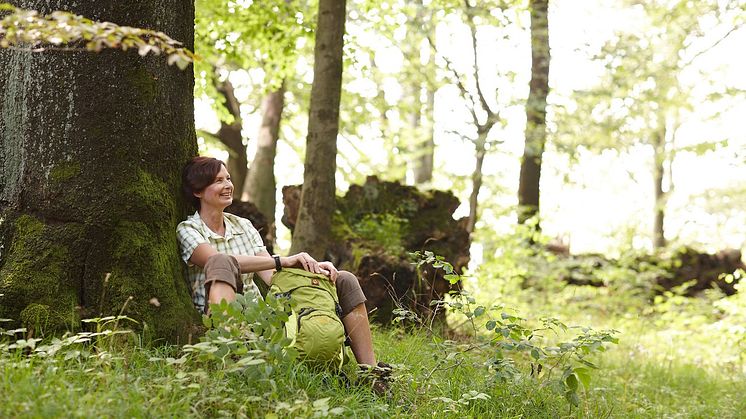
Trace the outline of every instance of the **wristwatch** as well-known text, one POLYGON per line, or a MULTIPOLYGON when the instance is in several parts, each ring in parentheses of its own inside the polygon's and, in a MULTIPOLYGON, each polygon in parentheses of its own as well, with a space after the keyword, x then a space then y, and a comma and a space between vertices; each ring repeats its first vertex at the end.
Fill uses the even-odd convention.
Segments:
POLYGON ((275 269, 278 273, 279 272, 282 270, 282 267, 279 255, 274 255, 271 257, 273 257, 275 264, 275 269))

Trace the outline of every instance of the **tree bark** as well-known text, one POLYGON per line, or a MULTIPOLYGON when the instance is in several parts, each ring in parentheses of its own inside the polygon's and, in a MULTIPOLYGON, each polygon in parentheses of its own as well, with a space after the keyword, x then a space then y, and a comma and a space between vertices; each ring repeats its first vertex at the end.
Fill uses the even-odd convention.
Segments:
POLYGON ((550 58, 548 20, 548 0, 530 0, 529 5, 531 14, 532 76, 529 87, 529 95, 526 106, 527 123, 524 151, 520 172, 518 198, 520 206, 518 220, 521 224, 539 213, 540 193, 540 185, 542 158, 546 141, 546 110, 547 102, 550 58))
MULTIPOLYGON (((197 150, 193 119, 193 73, 168 66, 163 56, 140 57, 135 51, 71 52, 41 52, 0 50, 0 318, 11 318, 29 328, 36 335, 79 328, 81 318, 120 313, 137 319, 150 336, 184 342, 198 318, 190 299, 175 238, 175 227, 187 211, 180 194, 180 170, 197 150)), ((172 0, 101 0, 96 2, 30 0, 14 2, 20 7, 39 10, 43 14, 65 9, 98 20, 163 31, 192 49, 194 3, 172 0)))
MULTIPOLYGON (((226 167, 231 176, 234 186, 234 190, 240 194, 243 192, 248 170, 247 148, 243 141, 242 131, 243 125, 240 110, 240 102, 235 98, 233 84, 227 79, 215 87, 223 95, 224 105, 233 117, 233 121, 229 124, 221 120, 221 127, 216 135, 222 144, 228 148, 229 156, 226 167)), ((242 198, 240 195, 235 197, 237 200, 242 198)))
POLYGON ((475 144, 475 158, 476 156, 475 168, 472 174, 472 189, 469 200, 469 212, 466 229, 471 234, 474 230, 478 216, 478 197, 482 184, 483 171, 482 169, 484 160, 486 153, 486 132, 485 134, 480 135, 475 144))
POLYGON ((316 258, 324 258, 331 232, 331 220, 335 205, 336 186, 335 181, 337 145, 337 137, 339 126, 339 111, 343 65, 342 56, 346 14, 346 0, 320 0, 314 57, 314 78, 311 95, 306 157, 304 167, 304 183, 301 194, 301 201, 297 225, 294 233, 291 252, 306 251, 316 258))
POLYGON ((277 144, 281 119, 284 103, 285 84, 283 83, 278 90, 270 92, 262 99, 262 120, 257 139, 257 149, 249 171, 244 192, 248 195, 248 199, 257 206, 259 210, 268 220, 270 238, 274 242, 275 234, 276 184, 274 168, 277 144))
POLYGON ((434 91, 428 88, 428 99, 423 113, 417 116, 419 120, 418 127, 422 130, 427 130, 424 134, 424 140, 420 145, 414 167, 414 178, 415 184, 420 185, 428 182, 432 180, 434 165, 434 148, 435 150, 433 118, 434 110, 434 91))
POLYGON ((654 152, 653 173, 654 199, 653 248, 658 249, 665 247, 666 241, 664 234, 664 222, 667 193, 663 191, 664 167, 666 161, 665 152, 665 129, 662 129, 655 133, 652 142, 654 152))

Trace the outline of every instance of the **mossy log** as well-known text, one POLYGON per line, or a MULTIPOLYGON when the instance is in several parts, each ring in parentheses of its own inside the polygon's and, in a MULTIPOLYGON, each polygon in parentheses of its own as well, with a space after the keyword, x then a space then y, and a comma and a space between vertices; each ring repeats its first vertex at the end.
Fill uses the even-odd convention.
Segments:
MULTIPOLYGON (((446 258, 460 274, 469 261, 470 236, 465 228, 465 220, 455 220, 452 215, 459 205, 458 199, 449 192, 437 191, 421 191, 414 187, 392 182, 381 181, 375 177, 368 177, 364 185, 352 185, 344 196, 337 199, 337 209, 333 217, 332 242, 327 255, 330 260, 340 267, 356 274, 368 300, 366 306, 376 320, 386 323, 391 320, 393 309, 400 305, 426 317, 433 315, 430 302, 442 298, 449 290, 460 290, 460 284, 452 285, 443 278, 443 271, 426 267, 418 274, 409 253, 420 250, 431 251, 446 258)), ((290 230, 294 228, 300 197, 300 186, 287 186, 283 188, 284 215, 282 221, 290 230)))
POLYGON ((655 255, 643 255, 624 262, 606 258, 599 254, 571 255, 557 254, 563 271, 561 278, 570 285, 588 285, 598 287, 608 285, 599 274, 605 269, 619 266, 643 273, 652 273, 653 284, 637 284, 651 289, 655 293, 661 293, 685 285, 684 295, 694 296, 707 289, 717 288, 727 295, 736 294, 735 284, 739 281, 726 281, 724 275, 731 274, 738 269, 746 269, 741 252, 736 249, 728 249, 712 254, 701 252, 689 247, 681 247, 666 253, 655 255))
POLYGON ((659 276, 656 280, 659 290, 670 290, 686 283, 690 283, 686 288, 685 295, 693 296, 707 289, 717 287, 728 296, 736 293, 735 285, 737 280, 729 282, 725 280, 724 275, 731 274, 738 269, 746 270, 746 266, 742 260, 742 255, 739 249, 728 249, 712 254, 700 252, 687 246, 676 250, 668 260, 659 261, 657 265, 666 269, 669 274, 659 276))
MULTIPOLYGON (((97 53, 46 50, 42 52, 0 49, 0 296, 0 317, 22 322, 35 335, 79 329, 81 318, 122 313, 136 319, 149 336, 184 342, 199 319, 190 299, 176 242, 175 227, 186 215, 186 207, 180 196, 180 170, 197 149, 193 121, 193 77, 191 69, 182 72, 160 56, 141 57, 134 51, 107 50, 97 53)), ((147 1, 143 0, 57 1, 26 0, 13 3, 46 14, 59 9, 118 24, 161 30, 192 48, 194 3, 172 0, 147 1)))

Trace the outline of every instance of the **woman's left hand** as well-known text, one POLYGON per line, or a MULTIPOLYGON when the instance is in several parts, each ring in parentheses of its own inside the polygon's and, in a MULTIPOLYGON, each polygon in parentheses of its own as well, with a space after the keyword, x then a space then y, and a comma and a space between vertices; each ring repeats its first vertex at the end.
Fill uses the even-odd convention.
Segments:
POLYGON ((328 276, 332 282, 332 283, 336 283, 337 278, 339 273, 335 266, 330 262, 328 261, 323 261, 318 263, 319 267, 326 271, 324 274, 328 276))

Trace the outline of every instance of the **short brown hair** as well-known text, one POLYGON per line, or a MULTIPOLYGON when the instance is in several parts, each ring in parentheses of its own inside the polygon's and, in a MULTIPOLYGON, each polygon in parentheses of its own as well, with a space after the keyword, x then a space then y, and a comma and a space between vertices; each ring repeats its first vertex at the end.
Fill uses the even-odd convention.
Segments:
POLYGON ((182 172, 182 190, 186 199, 194 205, 199 211, 200 207, 200 200, 194 194, 203 190, 210 185, 221 170, 221 166, 225 166, 225 163, 218 159, 209 157, 197 156, 187 163, 182 172))

